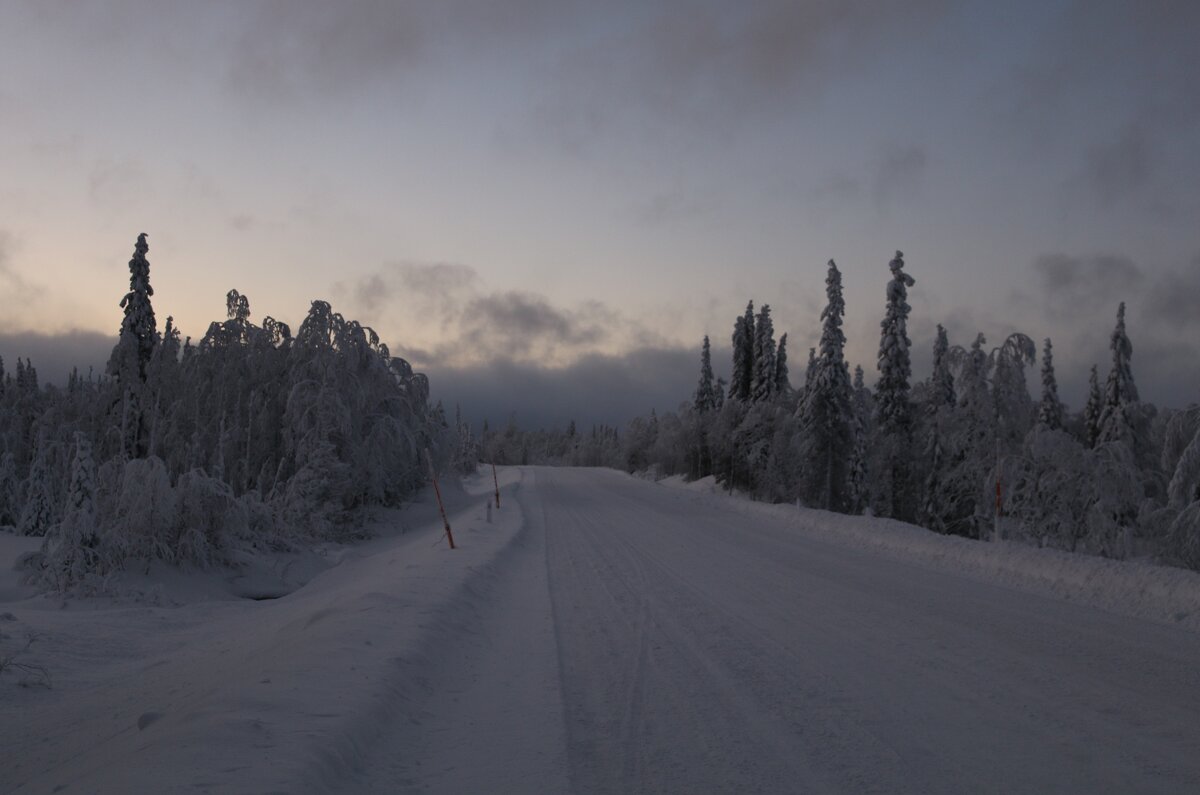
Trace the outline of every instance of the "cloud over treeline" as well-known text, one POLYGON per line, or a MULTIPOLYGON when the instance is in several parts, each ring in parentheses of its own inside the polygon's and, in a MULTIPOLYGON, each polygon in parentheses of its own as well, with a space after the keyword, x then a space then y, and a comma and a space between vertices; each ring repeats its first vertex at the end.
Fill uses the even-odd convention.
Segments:
POLYGON ((348 300, 353 309, 369 318, 398 318, 400 336, 394 349, 420 367, 445 366, 456 367, 502 360, 557 368, 588 354, 610 354, 614 351, 662 343, 639 322, 595 299, 559 304, 534 291, 493 289, 468 265, 448 263, 397 263, 353 280, 334 284, 333 292, 336 298, 348 300))

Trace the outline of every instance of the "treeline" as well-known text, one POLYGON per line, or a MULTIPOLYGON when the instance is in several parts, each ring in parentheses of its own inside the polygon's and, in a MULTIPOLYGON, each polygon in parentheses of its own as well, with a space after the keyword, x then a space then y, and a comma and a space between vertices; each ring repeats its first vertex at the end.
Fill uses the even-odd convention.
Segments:
POLYGON ((72 373, 65 387, 41 386, 32 362, 17 360, 15 376, 0 371, 0 523, 19 533, 46 537, 41 553, 24 562, 33 575, 53 588, 95 587, 130 558, 219 564, 236 545, 280 545, 304 537, 333 537, 352 532, 352 519, 366 506, 397 505, 427 481, 429 449, 438 467, 476 458, 469 439, 458 439, 439 407, 430 408, 428 380, 390 352, 373 330, 338 314, 325 301, 314 301, 296 332, 269 316, 253 324, 248 297, 229 291, 225 319, 213 322, 199 343, 182 339, 170 316, 160 334, 151 300, 147 241, 144 233, 137 240, 118 341, 103 375, 72 373))
MULTIPOLYGON (((889 517, 972 539, 1006 538, 1113 557, 1152 555, 1166 562, 1200 569, 1200 406, 1173 412, 1140 399, 1131 367, 1132 349, 1121 304, 1110 340, 1111 360, 1105 381, 1092 367, 1088 402, 1080 412, 1069 412, 1059 399, 1050 339, 1041 345, 1039 398, 1032 398, 1026 373, 1038 363, 1038 346, 1027 335, 1016 333, 991 346, 981 333, 966 345, 951 344, 943 327, 938 325, 930 377, 914 383, 911 376, 907 292, 914 284, 898 251, 890 266, 874 388, 867 386, 861 366, 851 371, 844 357, 842 277, 834 261, 829 261, 819 346, 810 350, 802 384, 793 389, 788 376, 785 334, 776 345, 769 306, 755 313, 752 302, 734 324, 731 382, 714 379, 708 337, 702 345, 699 383, 692 399, 670 414, 635 419, 623 433, 600 438, 602 450, 589 453, 600 464, 634 471, 653 466, 663 475, 714 476, 719 483, 767 501, 799 501, 812 508, 889 517)), ((532 451, 561 449, 562 433, 533 437, 532 451)), ((484 439, 485 449, 506 454, 517 442, 494 434, 484 439)), ((549 462, 577 463, 569 455, 549 462)))

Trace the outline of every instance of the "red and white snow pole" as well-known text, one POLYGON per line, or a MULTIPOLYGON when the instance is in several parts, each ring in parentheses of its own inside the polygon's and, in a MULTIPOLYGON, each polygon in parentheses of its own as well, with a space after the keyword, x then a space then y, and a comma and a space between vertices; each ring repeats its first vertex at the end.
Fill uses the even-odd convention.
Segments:
POLYGON ((441 495, 438 481, 429 449, 427 447, 425 452, 441 516, 443 520, 445 533, 449 546, 451 550, 456 549, 450 524, 448 520, 441 495))
POLYGON ((498 510, 500 507, 500 493, 498 485, 498 480, 495 465, 493 461, 491 465, 492 466, 495 491, 495 505, 498 510))

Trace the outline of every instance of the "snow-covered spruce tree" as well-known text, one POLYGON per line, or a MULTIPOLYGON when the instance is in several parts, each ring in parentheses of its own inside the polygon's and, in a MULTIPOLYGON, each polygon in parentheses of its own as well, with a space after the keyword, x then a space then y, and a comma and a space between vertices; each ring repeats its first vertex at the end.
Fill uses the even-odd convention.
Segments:
POLYGON ((948 355, 949 347, 947 332, 942 325, 938 323, 933 353, 933 369, 931 377, 929 407, 931 411, 936 411, 942 407, 953 407, 956 401, 956 396, 953 376, 948 355))
POLYGON ((1026 383, 1024 367, 1035 362, 1036 346, 1032 339, 1022 333, 1013 333, 1008 336, 1002 344, 991 352, 993 374, 992 385, 997 431, 1006 452, 1015 452, 1033 423, 1033 405, 1026 383))
POLYGON ((787 361, 786 345, 788 336, 785 332, 781 337, 775 355, 774 382, 774 392, 779 395, 788 395, 791 391, 787 361))
POLYGON ((911 346, 906 327, 910 307, 907 303, 907 288, 914 285, 915 280, 904 271, 903 252, 897 251, 895 258, 888 264, 893 277, 888 285, 885 317, 881 323, 881 338, 878 356, 879 381, 875 391, 875 426, 877 441, 878 463, 872 468, 876 478, 875 511, 877 515, 908 521, 916 519, 916 499, 911 478, 912 411, 909 396, 911 369, 909 350, 911 346))
POLYGON ((937 532, 947 533, 946 517, 950 512, 950 506, 943 504, 945 497, 944 483, 950 462, 942 439, 951 431, 956 403, 956 398, 948 338, 945 328, 938 323, 933 352, 933 369, 930 379, 926 406, 926 438, 923 446, 926 472, 923 484, 919 518, 922 525, 937 532))
POLYGON ((763 304, 756 318, 750 393, 752 402, 764 402, 769 400, 775 395, 775 384, 776 345, 769 304, 763 304))
POLYGON ((711 421, 710 415, 719 407, 718 385, 714 384, 709 336, 704 335, 701 356, 701 372, 693 403, 693 411, 689 424, 691 428, 690 438, 688 475, 694 480, 708 475, 712 470, 712 453, 708 438, 711 421))
POLYGON ((17 475, 15 458, 11 452, 0 453, 0 532, 6 528, 14 530, 19 518, 19 511, 20 507, 19 492, 20 481, 17 475))
POLYGON ((727 385, 723 377, 718 377, 716 383, 714 390, 714 409, 720 411, 724 405, 727 392, 727 385))
POLYGON ((736 320, 732 338, 733 354, 733 368, 728 393, 730 400, 749 402, 752 393, 751 388, 754 365, 755 330, 753 306, 752 300, 747 306, 745 314, 736 320))
POLYGON ((144 381, 147 369, 158 341, 155 314, 150 300, 154 293, 149 281, 149 263, 146 258, 149 248, 144 232, 138 236, 133 256, 129 262, 130 278, 130 287, 120 304, 124 312, 118 344, 109 360, 108 372, 127 384, 135 380, 144 381))
POLYGON ((61 520, 49 530, 43 543, 43 551, 45 563, 44 575, 48 585, 55 590, 65 591, 83 583, 91 576, 100 573, 100 538, 95 505, 96 483, 96 465, 92 455, 91 443, 83 432, 76 432, 69 484, 61 520))
POLYGON ((1052 355, 1052 343, 1050 338, 1046 338, 1044 342, 1042 369, 1042 392, 1038 412, 1038 424, 1050 430, 1060 430, 1063 426, 1063 406, 1059 399, 1052 355))
POLYGON ((1084 411, 1084 425, 1085 437, 1084 441, 1089 448, 1094 448, 1099 441, 1100 429, 1100 422, 1104 407, 1103 395, 1099 386, 1097 366, 1093 364, 1090 371, 1089 382, 1089 396, 1084 411))
POLYGON ((50 460, 51 453, 49 441, 43 436, 29 471, 29 475, 25 483, 25 496, 17 527, 18 534, 28 536, 45 536, 56 520, 53 502, 50 492, 52 486, 50 460))
POLYGON ((1112 365, 1104 391, 1104 402, 1099 424, 1099 442, 1122 441, 1132 445, 1134 441, 1134 420, 1131 414, 1134 405, 1139 400, 1130 365, 1132 346, 1126 334, 1125 321, 1125 303, 1121 302, 1118 309, 1116 325, 1109 340, 1112 353, 1112 365))
POLYGON ((849 469, 847 490, 848 504, 848 512, 859 515, 870 502, 868 463, 868 443, 870 436, 870 420, 871 412, 869 391, 864 382, 864 374, 861 366, 856 365, 854 372, 853 389, 854 444, 849 469))
POLYGON ((711 353, 709 337, 704 335, 701 354, 701 369, 699 381, 694 397, 693 404, 696 412, 703 414, 714 409, 716 405, 716 399, 714 391, 714 379, 711 358, 711 353))
POLYGON ((820 342, 820 355, 817 359, 812 381, 798 409, 801 471, 800 482, 800 497, 808 506, 843 512, 851 510, 848 483, 850 461, 854 451, 854 417, 851 388, 844 357, 845 337, 841 327, 845 308, 840 274, 834 261, 830 259, 826 281, 827 303, 821 315, 823 326, 820 342))
POLYGON ((155 315, 150 299, 153 294, 149 279, 148 245, 145 233, 140 233, 136 242, 134 254, 129 262, 130 287, 120 304, 124 312, 118 343, 114 349, 107 366, 108 374, 114 377, 121 394, 121 424, 124 454, 133 457, 143 457, 146 453, 146 422, 143 389, 148 368, 158 341, 155 315))

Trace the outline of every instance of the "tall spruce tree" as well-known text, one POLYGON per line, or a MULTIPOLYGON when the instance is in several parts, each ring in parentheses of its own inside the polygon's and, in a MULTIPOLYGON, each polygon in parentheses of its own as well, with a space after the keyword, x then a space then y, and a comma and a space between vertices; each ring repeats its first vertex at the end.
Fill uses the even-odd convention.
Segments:
POLYGON ((108 365, 109 374, 117 377, 123 385, 131 385, 135 379, 143 383, 146 378, 146 370, 152 358, 158 339, 155 316, 150 299, 154 292, 149 280, 149 263, 146 257, 149 248, 145 233, 140 233, 136 242, 134 254, 129 262, 130 278, 130 288, 120 304, 124 311, 118 344, 114 350, 108 365))
POLYGON ((716 399, 714 389, 714 379, 711 361, 711 353, 709 336, 704 335, 701 356, 701 373, 697 389, 694 398, 694 408, 699 413, 704 413, 713 410, 716 406, 716 399))
POLYGON ((735 401, 750 401, 752 393, 751 389, 754 367, 755 327, 753 305, 752 301, 747 304, 745 314, 736 320, 732 338, 733 352, 733 369, 727 397, 735 401))
POLYGON ((937 532, 946 533, 945 517, 948 511, 944 486, 948 466, 944 439, 954 415, 956 396, 948 338, 945 328, 938 323, 933 352, 933 370, 930 380, 930 397, 926 406, 928 434, 924 448, 924 458, 927 469, 922 491, 922 499, 919 518, 922 525, 937 532))
POLYGON ((809 506, 844 512, 850 509, 849 469, 854 450, 854 418, 851 387, 844 357, 845 337, 841 327, 845 309, 840 273, 834 261, 830 259, 826 281, 827 304, 821 315, 823 326, 820 342, 820 356, 816 359, 813 376, 799 409, 801 448, 801 497, 809 506))
POLYGON ((933 371, 931 377, 931 393, 929 407, 931 413, 938 411, 941 407, 952 406, 956 403, 956 396, 953 376, 948 355, 949 347, 947 332, 942 325, 938 323, 933 353, 933 371))
POLYGON ((881 469, 878 473, 877 514, 905 521, 913 521, 916 511, 909 459, 911 454, 912 414, 909 396, 911 371, 910 351, 911 343, 907 335, 907 319, 911 308, 907 303, 907 288, 915 285, 915 280, 904 271, 903 252, 897 251, 895 258, 888 264, 893 277, 888 284, 885 316, 881 324, 881 338, 878 356, 879 381, 876 390, 875 423, 880 442, 881 469))
POLYGON ((1085 443, 1090 448, 1094 448, 1099 440, 1100 430, 1100 422, 1104 407, 1103 395, 1098 380, 1098 367, 1093 364, 1090 370, 1088 399, 1084 411, 1084 421, 1085 443))
POLYGON ((1100 442, 1121 441, 1133 442, 1133 421, 1130 413, 1132 405, 1139 399, 1130 364, 1132 353, 1132 346, 1126 334, 1125 319, 1125 303, 1121 302, 1118 309, 1117 322, 1110 339, 1110 346, 1112 353, 1112 365, 1105 388, 1103 409, 1099 424, 1099 438, 1100 442))
POLYGON ((1038 413, 1038 424, 1052 430, 1060 430, 1063 425, 1063 407, 1058 395, 1057 385, 1052 356, 1052 343, 1050 338, 1045 338, 1044 343, 1042 369, 1042 393, 1038 413))
POLYGON ((768 400, 774 395, 776 383, 775 378, 776 352, 773 325, 768 304, 763 304, 755 322, 755 337, 754 341, 751 389, 750 395, 753 402, 763 402, 768 400))
POLYGON ((775 390, 776 394, 784 395, 790 392, 789 374, 788 370, 786 346, 788 336, 785 332, 780 338, 775 357, 775 367, 774 372, 775 390))
POLYGON ((854 445, 849 466, 847 489, 848 511, 853 514, 860 514, 869 503, 868 452, 869 426, 870 411, 869 406, 870 396, 864 382, 864 374, 861 366, 856 365, 854 373, 853 388, 854 445))

